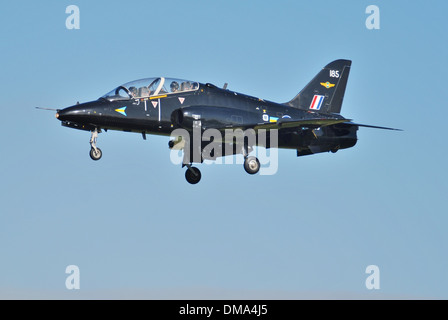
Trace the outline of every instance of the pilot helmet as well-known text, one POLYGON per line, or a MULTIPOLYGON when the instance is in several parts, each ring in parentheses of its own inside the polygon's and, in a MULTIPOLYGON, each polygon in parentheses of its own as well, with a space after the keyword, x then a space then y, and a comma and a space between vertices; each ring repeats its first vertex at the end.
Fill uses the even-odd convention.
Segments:
POLYGON ((174 81, 170 84, 171 91, 173 91, 173 92, 178 90, 179 88, 179 86, 178 82, 174 81))
POLYGON ((129 87, 129 91, 133 94, 136 95, 137 93, 137 88, 133 86, 131 87, 129 87))

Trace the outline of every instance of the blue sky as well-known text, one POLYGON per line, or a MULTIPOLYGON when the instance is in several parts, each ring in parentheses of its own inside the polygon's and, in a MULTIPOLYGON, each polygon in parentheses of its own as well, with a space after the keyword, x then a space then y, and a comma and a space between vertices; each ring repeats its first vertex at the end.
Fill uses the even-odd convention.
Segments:
POLYGON ((285 1, 127 1, 18 1, 5 3, 0 12, 2 101, 1 106, 2 155, 0 159, 0 298, 221 298, 287 298, 403 298, 448 299, 447 260, 447 183, 445 127, 447 94, 448 48, 446 40, 448 3, 441 1, 371 1, 346 1, 342 4, 327 0, 313 2, 285 1), (338 152, 297 158, 294 151, 279 150, 279 170, 274 176, 248 176, 240 165, 200 165, 203 180, 193 187, 184 180, 184 169, 171 163, 166 137, 151 136, 145 141, 137 134, 110 131, 100 134, 98 142, 104 157, 96 163, 88 157, 90 133, 62 127, 52 112, 38 110, 34 107, 63 108, 79 102, 94 100, 120 84, 145 77, 164 76, 229 85, 229 89, 281 103, 294 97, 325 64, 339 58, 353 60, 341 114, 360 123, 401 128, 403 132, 360 128, 356 147, 338 152), (80 270, 81 290, 66 290, 65 267, 76 264, 80 270), (65 7, 74 4, 80 8, 80 30, 67 30, 65 7), (366 266, 377 265, 380 270, 380 290, 366 290, 366 266), (366 6, 373 4, 380 8, 380 30, 366 29, 366 6))

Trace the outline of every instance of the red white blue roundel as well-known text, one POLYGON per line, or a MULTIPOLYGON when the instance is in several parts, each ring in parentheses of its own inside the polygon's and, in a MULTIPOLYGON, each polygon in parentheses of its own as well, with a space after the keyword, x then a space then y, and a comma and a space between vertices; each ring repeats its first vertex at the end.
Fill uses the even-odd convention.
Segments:
POLYGON ((321 107, 325 96, 321 95, 314 95, 314 96, 311 103, 310 108, 310 109, 315 110, 320 110, 321 107))

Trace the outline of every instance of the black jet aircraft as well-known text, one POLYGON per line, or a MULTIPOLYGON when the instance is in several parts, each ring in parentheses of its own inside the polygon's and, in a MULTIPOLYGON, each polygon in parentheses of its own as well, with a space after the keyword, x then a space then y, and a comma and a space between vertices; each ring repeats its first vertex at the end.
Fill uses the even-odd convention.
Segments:
MULTIPOLYGON (((268 136, 275 128, 277 141, 276 147, 296 150, 298 156, 327 152, 334 153, 341 149, 353 147, 357 141, 357 131, 359 127, 367 127, 394 130, 398 129, 359 124, 343 117, 340 113, 352 61, 340 59, 327 64, 290 102, 277 103, 235 92, 227 89, 227 83, 222 89, 212 84, 161 77, 143 79, 127 83, 117 87, 97 100, 57 110, 56 117, 65 127, 91 131, 91 143, 90 157, 94 160, 99 160, 102 156, 102 151, 96 145, 98 133, 109 130, 115 130, 140 133, 146 140, 146 134, 153 134, 169 136, 178 128, 193 134, 195 130, 202 132, 208 129, 216 129, 222 132, 227 129, 253 130, 257 136, 263 129, 268 136)), ((185 176, 188 183, 195 184, 201 179, 201 172, 191 164, 231 154, 242 154, 244 158, 244 169, 250 174, 256 174, 260 168, 260 160, 248 154, 257 146, 270 148, 272 143, 251 142, 247 139, 229 141, 224 138, 213 142, 220 144, 225 152, 201 153, 206 145, 206 140, 195 146, 188 141, 188 136, 181 136, 169 140, 169 148, 183 150, 183 166, 187 167, 185 176)))

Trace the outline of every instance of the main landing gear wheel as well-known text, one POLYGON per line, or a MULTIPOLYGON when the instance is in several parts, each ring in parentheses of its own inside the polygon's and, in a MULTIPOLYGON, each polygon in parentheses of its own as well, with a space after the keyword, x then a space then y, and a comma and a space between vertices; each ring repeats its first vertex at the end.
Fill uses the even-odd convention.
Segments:
POLYGON ((100 148, 91 148, 90 153, 90 155, 91 159, 96 161, 100 159, 101 159, 102 155, 102 152, 100 148))
POLYGON ((258 172, 260 168, 260 164, 259 160, 255 157, 254 156, 250 156, 250 157, 245 158, 244 164, 244 168, 247 173, 252 175, 257 173, 258 172))
POLYGON ((186 171, 185 176, 186 180, 191 184, 196 184, 200 181, 201 177, 201 173, 199 169, 195 167, 189 167, 186 171))

